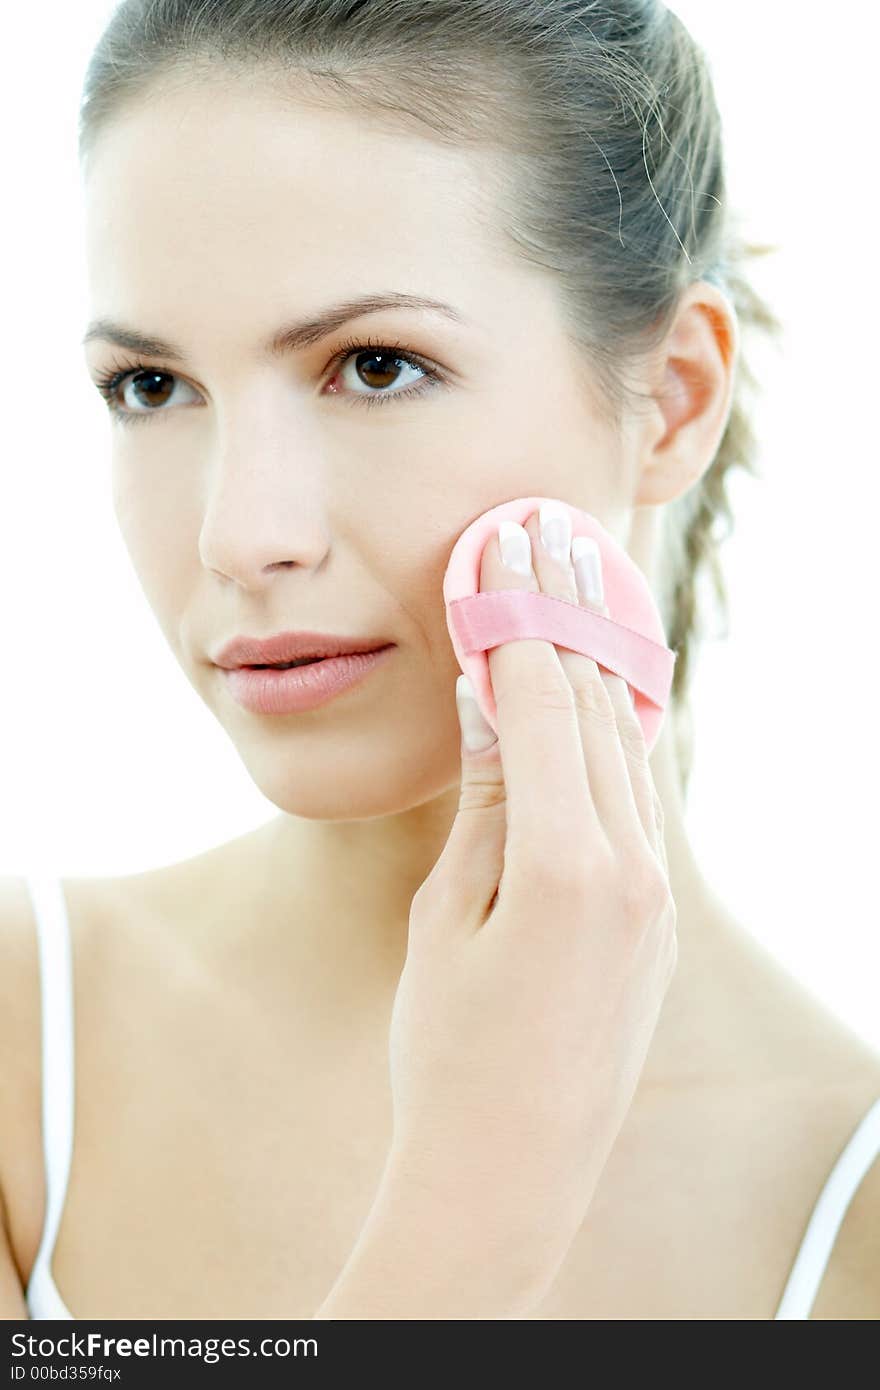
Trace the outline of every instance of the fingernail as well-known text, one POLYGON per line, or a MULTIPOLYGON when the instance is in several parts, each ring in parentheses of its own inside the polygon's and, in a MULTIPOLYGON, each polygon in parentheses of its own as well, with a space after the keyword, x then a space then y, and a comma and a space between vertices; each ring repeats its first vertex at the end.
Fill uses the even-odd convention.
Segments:
POLYGON ((509 520, 499 522, 498 537, 502 562, 513 571, 523 576, 530 576, 532 572, 530 536, 523 526, 509 520))
POLYGON ((570 513, 558 501, 548 500, 541 504, 539 511, 540 535, 543 546, 559 563, 567 566, 570 558, 571 534, 572 527, 570 513))
POLYGON ((485 719, 478 705, 472 683, 466 675, 462 674, 456 680, 456 702, 463 743, 468 751, 479 752, 491 747, 497 740, 497 735, 485 719))
POLYGON ((599 604, 604 603, 604 596, 600 550, 594 537, 578 536, 571 541, 571 553, 575 574, 578 593, 581 600, 599 604))

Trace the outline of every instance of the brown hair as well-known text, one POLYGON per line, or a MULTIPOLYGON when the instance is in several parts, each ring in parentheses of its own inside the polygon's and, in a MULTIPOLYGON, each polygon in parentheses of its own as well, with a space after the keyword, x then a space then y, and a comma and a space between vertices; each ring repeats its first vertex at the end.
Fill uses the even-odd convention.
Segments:
POLYGON ((705 568, 726 618, 727 596, 717 551, 732 529, 726 478, 736 464, 756 476, 756 444, 746 400, 757 384, 744 354, 749 329, 778 334, 781 323, 747 281, 745 261, 775 248, 745 243, 727 207, 721 126, 706 57, 676 15, 656 0, 574 3, 568 0, 218 0, 121 0, 88 62, 80 112, 80 161, 85 168, 100 130, 124 106, 154 99, 158 84, 182 85, 233 71, 267 82, 293 100, 347 109, 454 146, 474 145, 499 151, 497 196, 500 230, 518 254, 555 277, 567 329, 599 381, 610 421, 640 404, 626 369, 666 336, 682 289, 701 277, 719 285, 731 300, 740 326, 740 346, 732 406, 715 458, 701 480, 663 508, 662 588, 657 595, 669 644, 677 654, 672 692, 683 794, 691 772, 692 746, 684 726, 694 643, 704 634, 698 600, 699 576, 705 568), (727 526, 724 535, 714 533, 719 517, 727 526))

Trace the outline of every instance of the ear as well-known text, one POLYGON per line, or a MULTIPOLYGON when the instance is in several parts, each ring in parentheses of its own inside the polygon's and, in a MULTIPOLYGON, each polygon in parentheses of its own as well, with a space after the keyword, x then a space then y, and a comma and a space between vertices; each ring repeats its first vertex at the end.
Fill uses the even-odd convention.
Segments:
POLYGON ((647 414, 638 447, 640 478, 633 506, 660 504, 672 500, 688 490, 708 468, 714 459, 729 417, 740 338, 736 312, 729 298, 716 285, 700 280, 683 290, 672 324, 661 346, 652 354, 648 387, 656 408, 647 414))

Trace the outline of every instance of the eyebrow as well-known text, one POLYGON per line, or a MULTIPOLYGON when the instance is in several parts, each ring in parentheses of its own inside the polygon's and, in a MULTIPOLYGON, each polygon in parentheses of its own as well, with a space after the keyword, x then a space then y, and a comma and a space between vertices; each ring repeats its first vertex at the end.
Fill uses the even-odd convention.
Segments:
MULTIPOLYGON (((398 292, 364 294, 325 308, 308 319, 285 324, 260 345, 258 352, 262 358, 276 358, 290 351, 310 347, 352 319, 388 309, 409 309, 439 313, 460 324, 466 320, 453 306, 433 298, 398 292)), ((145 355, 164 357, 185 364, 189 361, 186 352, 170 341, 140 332, 107 318, 100 318, 89 324, 82 340, 82 346, 98 338, 145 355)))

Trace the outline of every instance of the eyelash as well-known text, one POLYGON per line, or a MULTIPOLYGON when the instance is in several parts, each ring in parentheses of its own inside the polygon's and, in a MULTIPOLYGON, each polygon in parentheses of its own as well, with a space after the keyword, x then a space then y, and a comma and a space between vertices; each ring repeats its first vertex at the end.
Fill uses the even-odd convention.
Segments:
MULTIPOLYGON (((408 348, 407 344, 369 338, 363 339, 349 338, 341 345, 327 369, 334 375, 355 353, 378 349, 384 355, 417 367, 424 373, 421 383, 402 390, 379 393, 354 394, 354 403, 371 406, 422 394, 436 386, 446 385, 441 373, 426 359, 408 348)), ((166 411, 160 410, 129 411, 119 406, 115 400, 116 392, 126 379, 141 372, 172 376, 176 375, 138 361, 124 365, 117 361, 109 370, 96 378, 96 387, 105 400, 112 416, 121 424, 139 422, 166 411)))

